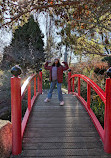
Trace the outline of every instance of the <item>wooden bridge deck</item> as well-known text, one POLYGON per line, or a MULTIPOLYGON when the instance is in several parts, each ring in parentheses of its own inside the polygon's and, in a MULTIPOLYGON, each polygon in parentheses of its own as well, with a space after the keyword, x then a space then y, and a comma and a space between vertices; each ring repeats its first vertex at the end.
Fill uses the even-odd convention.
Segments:
POLYGON ((58 99, 56 94, 54 94, 52 100, 48 103, 44 103, 44 100, 46 96, 45 94, 39 96, 32 110, 27 127, 25 133, 23 140, 23 150, 21 155, 16 156, 20 158, 24 157, 31 158, 35 157, 36 158, 70 158, 106 158, 111 157, 111 155, 104 153, 103 146, 99 136, 92 122, 83 106, 78 100, 76 97, 68 94, 64 94, 65 105, 63 106, 59 106, 59 104, 58 99))

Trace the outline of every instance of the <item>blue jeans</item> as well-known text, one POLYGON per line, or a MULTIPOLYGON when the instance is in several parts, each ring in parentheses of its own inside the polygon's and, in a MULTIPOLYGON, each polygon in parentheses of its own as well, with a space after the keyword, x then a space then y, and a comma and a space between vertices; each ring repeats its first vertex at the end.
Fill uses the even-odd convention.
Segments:
POLYGON ((63 97, 61 87, 61 83, 58 83, 57 79, 56 81, 52 81, 50 85, 50 89, 48 95, 48 99, 51 99, 52 97, 52 93, 54 89, 56 84, 57 84, 58 97, 59 101, 63 101, 63 97))

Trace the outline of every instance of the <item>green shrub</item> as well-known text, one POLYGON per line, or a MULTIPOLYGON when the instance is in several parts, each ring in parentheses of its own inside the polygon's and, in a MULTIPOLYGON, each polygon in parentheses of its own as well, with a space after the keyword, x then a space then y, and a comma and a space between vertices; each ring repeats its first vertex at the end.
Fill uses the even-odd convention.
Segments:
POLYGON ((91 100, 91 108, 95 114, 99 121, 103 128, 104 126, 104 114, 105 106, 103 102, 99 96, 97 95, 93 96, 93 98, 91 100))
MULTIPOLYGON (((102 126, 103 128, 104 126, 104 109, 105 107, 103 101, 101 99, 91 87, 91 105, 90 106, 97 118, 102 126)), ((85 99, 83 100, 87 101, 87 84, 83 82, 82 81, 81 88, 81 96, 85 99)))

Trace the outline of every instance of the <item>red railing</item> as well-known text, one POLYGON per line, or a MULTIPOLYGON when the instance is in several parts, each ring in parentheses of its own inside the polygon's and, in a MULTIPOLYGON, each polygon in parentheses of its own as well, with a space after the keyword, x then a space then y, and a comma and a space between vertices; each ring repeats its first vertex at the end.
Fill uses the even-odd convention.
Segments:
POLYGON ((14 75, 11 79, 11 113, 12 131, 12 153, 13 155, 17 155, 21 153, 22 149, 22 140, 23 136, 27 123, 31 110, 35 101, 35 100, 39 94, 42 94, 42 71, 40 71, 39 74, 35 74, 29 77, 28 78, 21 87, 21 78, 17 76, 15 77, 14 75), (22 104, 21 102, 26 92, 27 91, 28 96, 27 98, 28 102, 28 106, 22 121, 22 104), (31 97, 31 84, 32 80, 34 83, 34 94, 32 98, 31 97))
POLYGON ((89 78, 83 75, 79 74, 75 74, 71 76, 71 71, 69 71, 68 76, 68 93, 70 93, 76 95, 78 98, 83 104, 88 113, 92 120, 101 138, 104 145, 104 148, 105 152, 110 153, 111 153, 111 80, 110 78, 106 79, 106 88, 105 92, 94 82, 89 78), (100 123, 94 113, 90 107, 91 87, 95 91, 102 100, 104 102, 105 106, 104 123, 104 130, 102 127, 100 123), (84 80, 87 84, 87 103, 84 99, 80 94, 81 87, 80 83, 80 79, 84 80), (78 93, 74 92, 75 88, 74 87, 74 78, 77 77, 78 79, 78 93))

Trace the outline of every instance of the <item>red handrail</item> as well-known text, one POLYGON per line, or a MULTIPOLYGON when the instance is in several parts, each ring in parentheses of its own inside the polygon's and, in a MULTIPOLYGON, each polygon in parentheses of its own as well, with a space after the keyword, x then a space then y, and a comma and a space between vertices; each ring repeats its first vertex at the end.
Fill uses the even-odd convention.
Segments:
POLYGON ((109 77, 106 81, 106 88, 105 92, 93 81, 89 78, 81 74, 75 74, 71 76, 71 71, 69 71, 68 76, 68 93, 70 93, 76 95, 78 98, 83 104, 88 113, 92 120, 101 138, 104 145, 104 148, 105 152, 110 153, 111 153, 111 80, 109 77), (90 101, 91 91, 91 87, 97 93, 104 103, 105 104, 105 108, 104 123, 104 130, 102 127, 100 123, 94 113, 90 107, 90 101), (80 83, 80 79, 83 79, 87 84, 87 103, 84 99, 80 94, 80 87, 81 87, 80 83), (78 93, 74 92, 74 78, 77 77, 78 77, 78 93), (71 83, 72 81, 72 85, 71 83))
POLYGON ((35 74, 27 78, 27 79, 21 87, 21 79, 22 78, 13 76, 11 79, 11 112, 12 130, 12 153, 13 155, 17 155, 21 153, 22 149, 22 140, 23 136, 27 123, 31 110, 34 104, 35 100, 39 94, 42 94, 42 71, 40 71, 39 74, 35 74), (21 120, 22 116, 21 102, 27 90, 28 94, 28 107, 23 118, 23 121, 22 118, 21 120), (31 82, 34 81, 34 94, 32 98, 31 97, 31 82))
MULTIPOLYGON (((96 83, 89 78, 84 75, 80 74, 75 74, 73 75, 72 75, 70 79, 77 77, 80 79, 80 78, 84 80, 88 85, 90 85, 99 96, 105 104, 106 99, 105 94, 105 93, 96 83)), ((80 86, 79 85, 79 87, 80 87, 80 86)))
MULTIPOLYGON (((23 136, 27 122, 31 111, 33 105, 35 100, 40 93, 40 91, 36 91, 36 84, 37 74, 35 74, 31 76, 27 78, 27 79, 24 83, 21 88, 21 98, 23 99, 24 96, 26 92, 27 89, 28 93, 28 107, 25 114, 23 119, 22 122, 22 139, 23 137, 23 136), (34 79, 35 83, 34 81, 34 92, 35 92, 33 97, 31 99, 31 83, 34 79)), ((41 84, 37 85, 40 86, 40 85, 41 84)))

